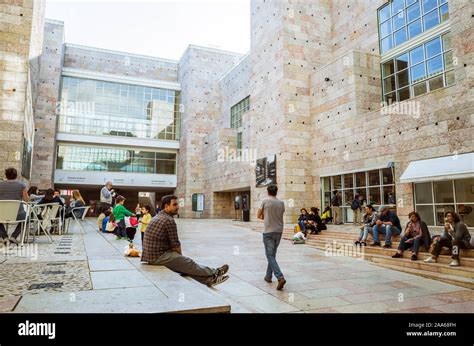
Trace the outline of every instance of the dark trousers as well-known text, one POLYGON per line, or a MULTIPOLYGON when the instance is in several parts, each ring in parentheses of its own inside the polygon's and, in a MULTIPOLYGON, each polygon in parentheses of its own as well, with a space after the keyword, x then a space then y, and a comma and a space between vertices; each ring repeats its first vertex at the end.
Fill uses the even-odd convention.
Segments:
POLYGON ((125 226, 125 221, 123 220, 121 220, 118 222, 118 226, 116 230, 117 232, 117 236, 120 237, 127 237, 126 227, 125 226))
POLYGON ((405 237, 407 236, 402 236, 398 248, 398 250, 403 251, 412 248, 412 252, 415 254, 418 254, 419 249, 421 245, 425 245, 422 238, 416 238, 411 242, 406 243, 409 238, 405 237))
POLYGON ((460 240, 456 239, 444 238, 440 238, 438 242, 436 242, 434 247, 432 253, 433 256, 438 257, 442 251, 442 247, 447 247, 451 249, 452 251, 452 259, 456 259, 459 260, 459 255, 460 249, 467 249, 468 247, 460 240))
POLYGON ((144 235, 144 232, 140 232, 141 234, 141 240, 143 246, 144 235))
POLYGON ((130 240, 133 240, 135 236, 136 232, 136 228, 134 227, 128 227, 130 228, 126 228, 126 232, 127 236, 130 240))

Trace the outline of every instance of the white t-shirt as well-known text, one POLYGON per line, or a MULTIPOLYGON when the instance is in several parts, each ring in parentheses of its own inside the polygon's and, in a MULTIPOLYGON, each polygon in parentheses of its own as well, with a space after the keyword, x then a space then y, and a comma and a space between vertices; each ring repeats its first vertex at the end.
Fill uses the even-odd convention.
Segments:
POLYGON ((293 235, 293 240, 299 240, 301 239, 306 240, 306 238, 302 232, 300 231, 293 235))

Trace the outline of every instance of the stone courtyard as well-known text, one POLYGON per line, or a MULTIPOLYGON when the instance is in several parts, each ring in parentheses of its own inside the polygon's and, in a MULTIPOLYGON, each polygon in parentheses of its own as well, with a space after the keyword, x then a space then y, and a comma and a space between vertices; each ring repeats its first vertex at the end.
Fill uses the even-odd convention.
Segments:
MULTIPOLYGON (((271 285, 263 280, 266 264, 261 236, 252 223, 247 224, 225 220, 202 220, 176 219, 184 254, 205 265, 219 266, 225 263, 230 265, 230 280, 214 288, 207 288, 189 278, 183 277, 164 268, 142 265, 139 258, 129 258, 122 256, 126 242, 116 241, 114 235, 98 233, 94 218, 85 221, 85 235, 77 227, 67 235, 54 236, 54 243, 50 245, 45 236, 37 237, 30 253, 19 254, 14 248, 0 254, 0 311, 5 312, 223 312, 242 313, 339 313, 408 312, 449 313, 474 311, 474 292, 469 289, 380 267, 355 257, 327 256, 325 252, 306 245, 294 245, 288 240, 282 240, 277 258, 288 282, 283 291, 277 291, 275 279, 271 285)), ((140 235, 136 234, 135 242, 141 250, 140 235)), ((329 226, 329 230, 337 230, 337 226, 329 226)))

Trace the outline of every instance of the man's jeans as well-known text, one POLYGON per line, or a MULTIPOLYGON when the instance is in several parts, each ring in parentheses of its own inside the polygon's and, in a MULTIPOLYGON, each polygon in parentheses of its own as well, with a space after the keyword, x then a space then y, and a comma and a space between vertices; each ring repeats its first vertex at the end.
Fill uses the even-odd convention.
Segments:
POLYGON ((398 236, 401 232, 402 231, 398 228, 392 225, 375 225, 373 228, 373 241, 379 243, 379 233, 381 233, 385 235, 385 244, 391 244, 391 239, 392 235, 398 236))
MULTIPOLYGON (((12 238, 16 239, 21 232, 22 228, 23 227, 24 227, 23 223, 18 223, 14 231, 11 236, 12 238)), ((22 209, 24 208, 22 206, 17 215, 17 221, 21 221, 25 220, 26 216, 26 212, 22 209)), ((5 228, 4 224, 0 224, 0 238, 7 238, 8 234, 5 228)))
POLYGON ((149 262, 149 264, 154 265, 162 265, 175 272, 188 275, 197 281, 203 284, 208 285, 211 283, 217 273, 217 270, 204 266, 199 265, 195 261, 190 258, 183 256, 176 252, 172 251, 168 251, 160 256, 158 259, 152 262, 149 262))
POLYGON ((282 236, 282 232, 272 232, 270 233, 263 233, 263 239, 265 250, 266 257, 268 262, 266 274, 265 279, 271 280, 273 273, 278 280, 284 277, 283 273, 282 273, 276 260, 276 255, 279 244, 282 236))

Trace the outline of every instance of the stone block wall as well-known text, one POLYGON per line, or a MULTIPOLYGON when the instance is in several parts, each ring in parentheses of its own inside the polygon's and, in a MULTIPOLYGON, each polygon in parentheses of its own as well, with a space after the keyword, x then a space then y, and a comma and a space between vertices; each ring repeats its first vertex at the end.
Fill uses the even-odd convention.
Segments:
MULTIPOLYGON (((5 168, 12 167, 16 168, 20 174, 22 170, 22 157, 24 140, 32 144, 34 136, 32 104, 34 100, 35 85, 31 77, 35 76, 37 69, 36 57, 40 54, 42 38, 42 23, 44 19, 44 1, 20 0, 12 2, 5 2, 0 5, 0 131, 0 176, 3 180, 3 172, 5 168)), ((25 172, 23 179, 28 180, 30 172, 25 172)))

